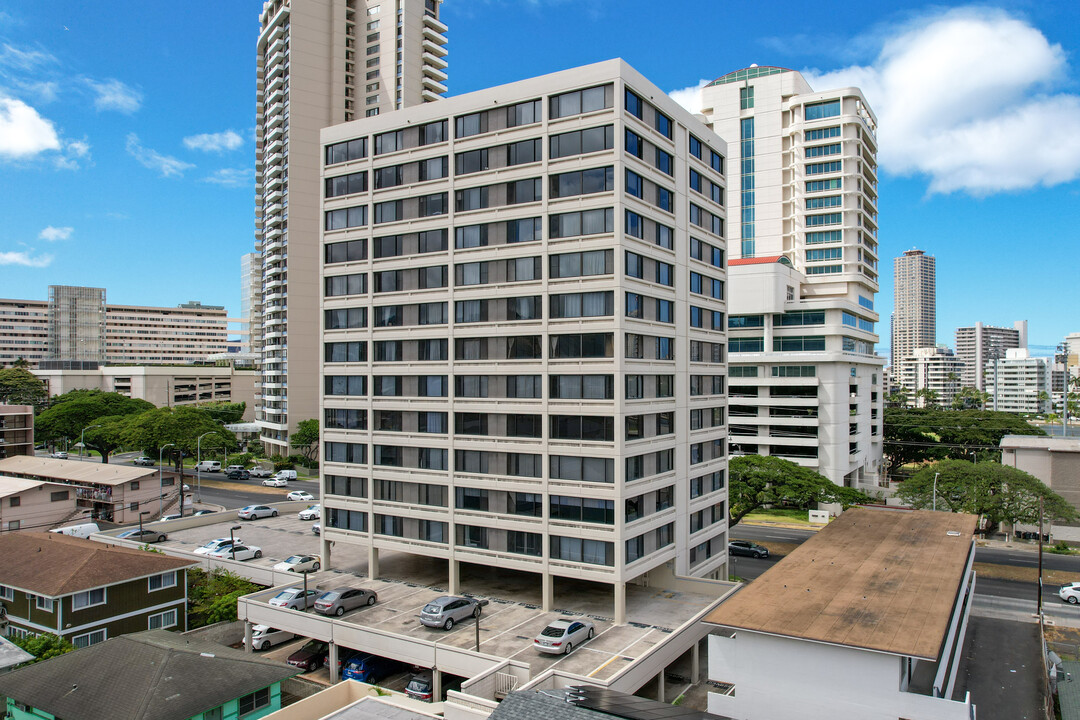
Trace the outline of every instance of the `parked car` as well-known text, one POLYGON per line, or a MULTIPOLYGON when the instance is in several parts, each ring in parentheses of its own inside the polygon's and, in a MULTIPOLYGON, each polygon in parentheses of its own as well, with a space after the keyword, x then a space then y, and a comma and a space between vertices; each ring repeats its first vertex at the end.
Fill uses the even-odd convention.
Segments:
POLYGON ((309 507, 303 510, 298 513, 298 518, 305 521, 321 519, 321 505, 317 504, 309 507))
POLYGON ((342 674, 342 679, 354 679, 364 683, 373 684, 394 673, 404 668, 404 664, 399 661, 367 653, 362 653, 354 656, 343 665, 342 674))
POLYGON ((749 541, 739 540, 729 541, 728 550, 729 555, 733 555, 748 556, 756 558, 765 558, 769 557, 769 550, 763 546, 749 541))
POLYGON ((59 459, 68 459, 68 453, 65 451, 56 451, 49 455, 50 458, 59 459))
POLYGON ((1062 600, 1074 605, 1080 602, 1080 582, 1071 582, 1062 585, 1057 593, 1062 600))
POLYGON ((196 472, 210 472, 208 473, 219 472, 221 469, 221 465, 220 461, 201 461, 194 468, 196 472))
POLYGON ((288 657, 287 663, 291 665, 307 671, 315 670, 322 666, 323 659, 328 650, 328 643, 316 640, 310 640, 288 657))
POLYGON ((261 484, 268 487, 287 487, 287 480, 281 479, 274 477, 263 480, 261 484))
POLYGON ((145 529, 137 529, 127 530, 117 535, 118 538, 135 540, 148 543, 155 542, 163 542, 168 539, 166 534, 157 530, 145 529))
POLYGON ((238 544, 227 546, 207 554, 208 557, 220 559, 234 559, 238 561, 245 561, 253 559, 261 558, 263 554, 260 547, 253 546, 249 546, 238 544))
POLYGON ((271 470, 263 468, 256 466, 249 471, 251 476, 255 478, 266 478, 272 476, 273 472, 271 470))
POLYGON ((583 620, 567 619, 559 619, 548 624, 534 640, 534 648, 541 652, 566 654, 572 651, 573 647, 593 638, 595 634, 595 628, 592 622, 583 620))
POLYGON ((267 517, 275 517, 279 514, 277 510, 264 505, 249 505, 237 511, 237 514, 240 519, 257 519, 267 517))
POLYGON ((313 534, 317 536, 321 536, 321 523, 316 523, 312 525, 311 530, 313 534))
POLYGON ((95 523, 82 523, 75 525, 53 529, 49 532, 83 538, 89 538, 92 534, 100 532, 100 527, 95 523))
POLYGON ((453 596, 441 596, 425 605, 420 614, 420 620, 423 625, 430 627, 441 627, 448 631, 457 623, 470 617, 479 618, 481 611, 481 606, 478 600, 472 598, 453 596))
POLYGON ((230 465, 226 467, 226 473, 231 472, 235 470, 243 470, 247 469, 243 465, 237 464, 233 464, 235 465, 230 465))
POLYGON ((153 466, 154 462, 151 457, 145 456, 141 456, 133 459, 133 464, 137 466, 153 466))
POLYGON ((277 571, 298 572, 316 572, 320 569, 321 565, 318 557, 307 555, 295 555, 289 557, 285 560, 274 565, 273 569, 277 571))
POLYGON ((340 587, 333 590, 326 592, 319 596, 315 603, 314 608, 316 612, 325 615, 334 615, 341 616, 347 611, 363 606, 373 605, 377 600, 377 594, 373 591, 363 588, 340 587))
POLYGON ((160 520, 163 521, 168 521, 180 519, 183 516, 180 514, 170 514, 161 517, 160 520))
MULTIPOLYGON (((252 628, 252 647, 257 650, 265 650, 275 645, 294 639, 299 636, 294 633, 273 628, 266 625, 254 625, 252 628)), ((246 647, 246 637, 243 642, 246 647)))
POLYGON ((286 497, 288 501, 311 501, 315 499, 313 495, 306 491, 290 491, 286 497))
POLYGON ((407 697, 426 702, 433 702, 434 685, 431 670, 425 670, 418 673, 414 674, 407 685, 405 690, 407 697))
POLYGON ((319 593, 316 589, 309 589, 305 598, 303 588, 291 587, 281 591, 267 602, 270 606, 282 607, 299 610, 303 610, 313 606, 319 593))
MULTIPOLYGON (((216 538, 206 543, 202 546, 194 550, 194 554, 207 555, 224 547, 229 547, 235 540, 228 538, 216 538)), ((243 541, 239 538, 235 538, 236 544, 243 544, 243 541)))
POLYGON ((234 480, 248 480, 250 477, 250 473, 244 469, 236 469, 234 470, 229 470, 226 474, 227 479, 234 480))
POLYGON ((199 516, 212 514, 216 511, 205 509, 194 511, 193 516, 199 516))
POLYGON ((333 677, 335 672, 339 678, 342 677, 344 665, 350 661, 354 657, 362 653, 359 651, 339 646, 338 649, 337 668, 331 668, 330 663, 329 652, 323 659, 323 666, 327 667, 329 676, 333 677))

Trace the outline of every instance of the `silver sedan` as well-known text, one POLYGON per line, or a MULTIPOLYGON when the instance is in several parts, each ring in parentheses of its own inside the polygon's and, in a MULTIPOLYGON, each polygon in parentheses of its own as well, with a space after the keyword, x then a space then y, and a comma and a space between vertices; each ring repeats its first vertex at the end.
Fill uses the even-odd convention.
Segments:
POLYGON ((568 654, 577 645, 592 639, 595 634, 595 628, 592 622, 583 620, 560 619, 550 623, 534 640, 534 646, 538 651, 547 653, 568 654))
POLYGON ((340 587, 322 594, 316 601, 314 607, 316 612, 325 615, 334 615, 341 616, 347 611, 363 606, 373 605, 377 600, 377 594, 373 591, 363 588, 340 587))

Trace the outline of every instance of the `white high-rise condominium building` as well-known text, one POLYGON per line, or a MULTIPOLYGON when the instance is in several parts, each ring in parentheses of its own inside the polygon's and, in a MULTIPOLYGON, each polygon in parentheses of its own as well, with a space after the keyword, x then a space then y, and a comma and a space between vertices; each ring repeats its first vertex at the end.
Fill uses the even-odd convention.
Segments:
POLYGON ((557 578, 570 577, 613 585, 616 622, 623 622, 626 583, 665 566, 679 574, 726 577, 727 549, 724 178, 724 142, 620 59, 493 88, 324 130, 323 396, 323 556, 368 548, 371 577, 378 576, 379 551, 390 550, 447 559, 449 592, 458 591, 461 562, 529 572, 539 577, 547 609, 559 594, 557 578))
POLYGON ((1015 321, 1013 328, 989 326, 977 321, 973 327, 957 328, 955 338, 956 356, 965 363, 961 381, 963 387, 973 387, 984 391, 984 369, 987 362, 1005 357, 1007 349, 1027 348, 1027 320, 1015 321))
POLYGON ((896 385, 906 389, 907 405, 920 408, 934 405, 949 408, 961 389, 961 380, 965 364, 947 346, 916 348, 911 354, 898 359, 894 369, 899 369, 896 385))
POLYGON ((902 383, 905 372, 896 367, 906 358, 914 356, 916 350, 922 348, 934 348, 936 344, 936 259, 921 250, 913 249, 894 259, 894 306, 891 325, 891 364, 896 376, 902 383))
POLYGON ((260 353, 262 337, 261 318, 263 276, 261 262, 261 257, 259 253, 246 253, 241 258, 241 340, 242 352, 256 354, 260 353))
POLYGON ((263 4, 257 50, 257 81, 256 162, 257 166, 256 249, 261 255, 263 274, 261 324, 262 380, 257 399, 256 416, 261 427, 263 444, 270 453, 288 454, 288 433, 300 422, 318 414, 318 379, 312 369, 318 366, 319 254, 321 128, 434 100, 445 94, 446 26, 438 19, 440 0, 272 0, 263 4))
POLYGON ((986 381, 985 390, 989 396, 986 409, 1019 413, 1043 413, 1051 410, 1051 381, 1052 357, 1031 357, 1026 347, 1006 350, 1005 357, 986 361, 984 368, 986 381))
POLYGON ((815 91, 799 73, 778 67, 752 67, 734 71, 707 85, 702 92, 702 111, 717 134, 729 140, 729 217, 733 218, 732 245, 739 256, 730 262, 730 377, 732 454, 776 455, 812 468, 838 484, 869 489, 881 484, 883 364, 875 355, 875 297, 878 287, 876 118, 858 88, 815 91))

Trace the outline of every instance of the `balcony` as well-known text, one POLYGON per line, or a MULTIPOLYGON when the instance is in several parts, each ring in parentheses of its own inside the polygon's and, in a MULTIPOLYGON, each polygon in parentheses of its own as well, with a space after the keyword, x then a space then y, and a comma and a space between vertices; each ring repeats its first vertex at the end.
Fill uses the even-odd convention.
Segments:
POLYGON ((425 23, 423 30, 423 35, 425 40, 429 40, 441 46, 446 45, 448 41, 445 36, 429 25, 425 23))
POLYGON ((279 154, 283 153, 284 143, 283 138, 279 137, 270 142, 264 146, 264 152, 270 155, 279 154))
POLYGON ((283 68, 286 55, 283 50, 279 50, 271 55, 266 62, 266 67, 271 68, 279 66, 283 68))
POLYGON ((445 33, 449 30, 447 25, 431 15, 425 14, 423 20, 425 28, 429 27, 440 33, 445 33))
POLYGON ((448 53, 445 47, 425 37, 422 43, 422 47, 424 51, 424 56, 431 54, 439 58, 445 57, 448 53))
POLYGON ((446 73, 432 65, 426 64, 422 67, 424 75, 432 78, 441 82, 447 81, 448 76, 446 73))
POLYGON ((425 52, 421 55, 425 65, 430 65, 441 70, 448 68, 448 63, 442 58, 446 54, 445 52, 441 55, 437 55, 430 52, 425 52))
POLYGON ((441 83, 425 75, 422 79, 423 87, 424 90, 429 90, 440 95, 447 93, 447 87, 441 83))
POLYGON ((425 87, 422 91, 422 98, 426 101, 435 101, 443 99, 442 96, 432 91, 425 87))

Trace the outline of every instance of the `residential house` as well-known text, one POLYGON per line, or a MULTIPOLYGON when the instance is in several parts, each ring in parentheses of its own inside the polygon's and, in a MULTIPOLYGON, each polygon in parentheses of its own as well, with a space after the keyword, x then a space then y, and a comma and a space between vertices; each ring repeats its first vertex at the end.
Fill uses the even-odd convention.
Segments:
POLYGON ((38 480, 0 476, 0 533, 21 530, 45 531, 77 517, 84 517, 88 514, 85 510, 76 507, 76 491, 68 485, 38 480))
POLYGON ((0 556, 7 559, 0 567, 0 596, 7 622, 7 636, 24 636, 28 634, 53 633, 68 639, 77 647, 85 647, 122 634, 157 628, 185 630, 187 595, 186 570, 198 562, 141 550, 104 544, 92 540, 45 532, 0 533, 0 556))
POLYGON ((84 650, 68 653, 0 676, 0 694, 7 695, 7 716, 16 720, 32 720, 62 718, 70 720, 230 720, 257 720, 281 708, 281 682, 300 671, 283 663, 260 658, 232 648, 162 630, 152 630, 114 638, 84 650))

